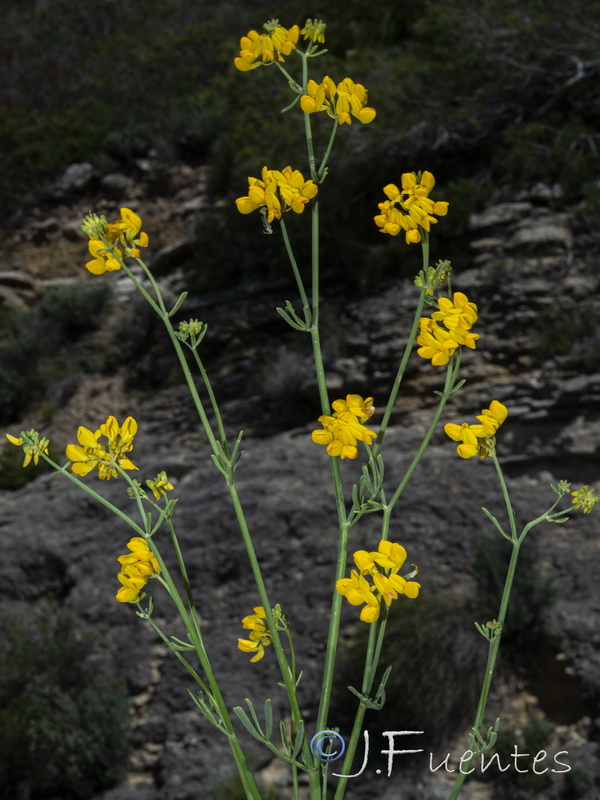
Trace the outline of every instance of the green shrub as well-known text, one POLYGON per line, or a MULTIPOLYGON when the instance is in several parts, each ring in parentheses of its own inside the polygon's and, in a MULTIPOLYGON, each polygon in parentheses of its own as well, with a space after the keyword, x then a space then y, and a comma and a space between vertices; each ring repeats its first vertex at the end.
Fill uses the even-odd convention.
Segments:
POLYGON ((128 703, 115 685, 108 684, 85 665, 92 639, 78 630, 72 617, 63 611, 47 606, 24 614, 4 614, 0 619, 0 660, 2 664, 0 683, 0 798, 10 800, 18 796, 37 798, 60 797, 64 800, 85 800, 98 792, 113 786, 122 779, 127 752, 128 703))

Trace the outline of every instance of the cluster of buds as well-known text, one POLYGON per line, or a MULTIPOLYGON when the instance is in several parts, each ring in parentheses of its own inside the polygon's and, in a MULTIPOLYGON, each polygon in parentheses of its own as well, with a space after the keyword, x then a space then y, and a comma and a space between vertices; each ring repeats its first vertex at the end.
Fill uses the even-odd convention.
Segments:
POLYGON ((488 409, 483 409, 480 416, 476 416, 480 424, 472 424, 464 423, 460 425, 453 423, 446 424, 444 428, 446 434, 454 441, 460 442, 457 448, 457 452, 460 457, 466 459, 479 455, 480 457, 491 456, 495 451, 495 434, 507 417, 508 413, 507 408, 499 401, 493 400, 488 409))
POLYGON ((405 548, 399 544, 380 539, 377 551, 371 552, 361 550, 354 552, 354 561, 357 569, 351 571, 351 577, 338 580, 336 584, 336 590, 347 599, 352 606, 364 605, 360 615, 362 621, 370 623, 375 622, 380 616, 382 600, 389 608, 392 601, 402 595, 415 599, 419 595, 420 583, 411 580, 419 572, 416 567, 406 576, 399 576, 398 572, 406 560, 407 554, 405 548), (372 579, 372 585, 368 579, 372 579))
POLYGON ((435 180, 431 172, 426 171, 421 174, 405 173, 401 176, 401 188, 394 184, 387 184, 383 190, 388 199, 377 205, 381 213, 374 217, 375 224, 380 228, 380 232, 395 236, 404 231, 407 244, 421 242, 423 231, 429 232, 431 225, 438 221, 434 215, 445 216, 448 211, 448 203, 444 201, 432 201, 429 196, 435 185, 435 180))
POLYGON ((446 365, 458 346, 465 346, 475 350, 475 342, 479 339, 479 335, 471 333, 471 328, 478 318, 476 305, 468 300, 467 296, 460 292, 455 292, 452 299, 440 297, 438 301, 438 310, 433 313, 431 318, 422 317, 419 322, 420 334, 416 340, 419 346, 418 355, 431 361, 433 366, 446 365), (438 323, 442 323, 446 327, 442 327, 438 323))
POLYGON ((353 116, 364 124, 370 123, 376 117, 376 110, 367 106, 368 94, 364 86, 356 83, 350 78, 346 78, 337 84, 328 76, 325 76, 319 85, 313 80, 309 80, 306 89, 307 93, 301 96, 300 103, 302 110, 308 114, 324 111, 332 118, 337 120, 339 124, 351 124, 353 116))
POLYGON ((118 557, 118 562, 122 565, 117 577, 122 586, 117 593, 116 598, 119 602, 138 602, 141 598, 141 591, 150 578, 156 577, 160 572, 160 567, 146 540, 141 537, 132 537, 127 546, 131 552, 118 557))
POLYGON ((324 429, 313 431, 311 435, 314 442, 326 446, 328 455, 354 459, 358 456, 357 442, 361 441, 371 445, 377 434, 362 424, 367 419, 371 417, 375 410, 372 404, 373 397, 364 399, 358 395, 347 395, 345 400, 336 400, 333 404, 334 415, 323 415, 318 418, 324 429))
POLYGON ((262 170, 261 179, 248 177, 249 186, 248 195, 237 199, 236 205, 241 214, 248 214, 258 209, 263 213, 267 226, 275 219, 281 219, 283 213, 290 210, 298 214, 302 213, 306 204, 318 193, 318 188, 313 180, 305 180, 302 174, 288 166, 281 171, 269 169, 265 166, 262 170))

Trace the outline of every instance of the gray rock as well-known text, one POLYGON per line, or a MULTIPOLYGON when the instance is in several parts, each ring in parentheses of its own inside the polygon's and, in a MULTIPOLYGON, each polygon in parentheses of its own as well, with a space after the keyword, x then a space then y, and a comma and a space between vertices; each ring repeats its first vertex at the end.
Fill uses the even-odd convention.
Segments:
POLYGON ((92 164, 85 162, 72 164, 68 167, 63 174, 55 183, 53 187, 53 194, 56 196, 61 196, 80 191, 88 187, 92 179, 94 170, 92 164))

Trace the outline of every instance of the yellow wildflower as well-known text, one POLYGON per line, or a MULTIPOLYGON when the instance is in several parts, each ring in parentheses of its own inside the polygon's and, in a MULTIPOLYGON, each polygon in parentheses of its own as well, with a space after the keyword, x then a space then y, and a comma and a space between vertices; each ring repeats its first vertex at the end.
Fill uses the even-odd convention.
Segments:
POLYGON ((470 329, 478 318, 476 305, 468 300, 467 296, 460 292, 455 292, 452 299, 443 297, 438 298, 438 310, 433 313, 431 318, 422 317, 419 322, 420 334, 415 341, 420 347, 417 352, 420 356, 431 360, 434 366, 447 364, 450 358, 458 346, 466 346, 473 350, 480 335, 472 333, 470 329), (438 321, 443 323, 447 331, 438 325, 438 321))
POLYGON ((371 552, 361 550, 354 552, 354 561, 359 570, 351 570, 351 577, 336 581, 336 591, 345 596, 349 603, 356 606, 365 604, 360 615, 360 620, 370 623, 375 621, 380 617, 381 600, 388 606, 402 594, 413 599, 419 595, 420 583, 410 580, 417 572, 416 567, 406 578, 397 574, 407 558, 406 550, 400 545, 386 540, 380 540, 377 551, 371 552), (373 584, 369 583, 366 575, 372 578, 373 584))
POLYGON ((376 115, 375 109, 367 106, 368 98, 368 92, 362 84, 356 84, 351 78, 344 78, 337 86, 329 76, 325 76, 319 85, 313 79, 307 83, 306 92, 300 99, 300 104, 303 111, 308 114, 324 111, 340 124, 351 124, 353 116, 365 125, 372 122, 376 115))
POLYGON ((106 238, 111 244, 118 241, 121 246, 125 249, 128 255, 137 258, 140 256, 139 247, 144 247, 148 245, 149 239, 146 233, 141 231, 142 221, 140 217, 130 209, 126 208, 120 208, 121 217, 113 223, 107 224, 107 229, 106 238))
POLYGON ((123 250, 117 247, 112 250, 108 248, 106 244, 99 240, 92 239, 88 243, 88 248, 93 259, 85 264, 85 267, 92 273, 97 275, 102 274, 107 271, 115 271, 121 269, 121 264, 117 258, 123 259, 123 250))
POLYGON ((354 459, 358 456, 357 442, 362 441, 370 445, 377 434, 359 423, 353 413, 349 412, 337 413, 333 416, 329 415, 321 415, 317 420, 323 425, 323 430, 314 430, 311 435, 314 442, 326 446, 329 456, 339 456, 343 459, 347 458, 354 459))
POLYGON ((583 513, 590 513, 592 509, 598 502, 600 498, 597 497, 593 489, 590 489, 589 485, 585 485, 571 493, 573 497, 572 503, 574 504, 575 509, 582 508, 583 513))
POLYGON ((22 466, 26 467, 33 461, 36 466, 39 462, 40 454, 49 455, 49 440, 45 438, 39 439, 39 433, 32 429, 25 432, 29 440, 31 440, 31 445, 25 443, 22 437, 16 437, 10 434, 6 434, 6 437, 11 444, 23 447, 24 459, 22 466))
POLYGON ((297 170, 293 170, 289 165, 280 171, 276 170, 269 170, 266 166, 262 168, 261 179, 248 177, 249 186, 248 195, 237 199, 236 205, 241 214, 248 214, 259 208, 265 214, 268 225, 275 219, 281 219, 283 213, 290 210, 298 214, 302 213, 304 206, 318 193, 318 186, 311 180, 305 181, 303 175, 297 170))
POLYGON ((349 411, 357 418, 359 422, 363 422, 375 413, 375 409, 373 405, 373 398, 371 397, 364 399, 360 396, 355 394, 348 394, 345 400, 340 399, 333 402, 332 406, 335 411, 341 413, 349 411))
POLYGON ((132 417, 128 417, 120 428, 114 416, 109 416, 106 422, 94 432, 83 426, 79 427, 77 436, 79 444, 69 444, 66 449, 66 457, 72 462, 71 469, 77 475, 84 476, 94 469, 98 469, 99 478, 108 480, 112 477, 117 477, 119 473, 117 467, 128 470, 137 470, 136 466, 124 454, 130 451, 133 447, 133 439, 137 430, 137 423, 132 417), (108 441, 107 448, 99 442, 100 437, 105 437, 108 441))
POLYGON ((149 239, 147 234, 141 231, 142 221, 140 217, 130 209, 124 207, 120 209, 120 218, 113 223, 107 223, 105 218, 94 215, 90 215, 84 219, 81 229, 89 236, 88 248, 93 259, 85 264, 87 270, 95 274, 102 274, 107 271, 115 271, 121 269, 121 263, 125 257, 129 256, 139 258, 140 254, 139 247, 144 247, 148 245, 149 239))
POLYGON ((460 425, 453 423, 446 424, 444 428, 445 433, 454 441, 460 442, 457 448, 457 452, 461 458, 467 459, 478 455, 482 458, 486 456, 491 456, 495 449, 495 434, 507 417, 508 413, 507 409, 500 401, 493 400, 488 409, 483 409, 481 414, 477 418, 481 423, 472 425, 464 422, 460 425))
POLYGON ((254 30, 249 31, 247 35, 240 39, 240 55, 233 60, 237 69, 244 72, 252 70, 260 66, 269 64, 276 60, 280 62, 285 62, 284 56, 289 56, 296 46, 300 32, 299 26, 295 25, 289 30, 279 24, 279 20, 273 19, 263 25, 266 33, 261 34, 254 30))
MULTIPOLYGON (((247 639, 238 638, 238 647, 241 651, 255 654, 249 661, 256 662, 262 659, 264 655, 266 646, 272 644, 272 638, 266 622, 266 613, 263 606, 258 606, 253 609, 254 613, 243 618, 242 623, 243 627, 251 631, 247 639)), ((279 605, 277 605, 272 611, 274 619, 276 623, 283 619, 279 605)))
POLYGON ((134 602, 138 600, 141 591, 149 579, 157 576, 160 572, 160 567, 146 540, 141 537, 133 537, 128 543, 127 547, 132 552, 118 557, 118 562, 122 565, 117 577, 122 586, 117 593, 116 598, 119 602, 134 602))
POLYGON ((446 216, 448 209, 448 203, 444 201, 433 201, 428 197, 435 185, 434 176, 429 172, 425 171, 419 177, 414 173, 404 173, 401 177, 401 188, 394 184, 387 184, 383 190, 388 199, 377 205, 381 213, 374 217, 375 224, 380 228, 380 232, 395 236, 404 230, 406 244, 417 243, 422 240, 422 231, 430 232, 431 224, 437 223, 436 216, 446 216))

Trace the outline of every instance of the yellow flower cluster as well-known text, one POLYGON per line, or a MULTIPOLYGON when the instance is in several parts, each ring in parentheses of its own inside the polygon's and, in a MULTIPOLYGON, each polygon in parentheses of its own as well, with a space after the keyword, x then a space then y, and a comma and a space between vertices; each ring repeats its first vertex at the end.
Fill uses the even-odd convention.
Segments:
POLYGON ((359 617, 362 621, 371 623, 379 619, 382 601, 389 607, 392 601, 402 594, 410 598, 417 598, 421 584, 410 579, 418 572, 415 568, 406 578, 397 574, 407 558, 406 549, 399 544, 380 539, 377 552, 370 552, 362 550, 354 552, 354 560, 357 570, 352 570, 350 578, 339 579, 336 583, 336 590, 347 599, 350 604, 356 606, 365 604, 359 617), (373 584, 369 583, 365 575, 371 577, 373 584))
POLYGON ((326 446, 328 455, 354 459, 358 456, 357 442, 362 441, 370 445, 376 436, 375 432, 360 424, 373 415, 375 410, 372 405, 373 397, 363 399, 360 395, 351 394, 346 396, 345 400, 336 400, 333 404, 334 415, 321 415, 317 420, 323 425, 323 430, 314 430, 311 435, 314 442, 326 446))
POLYGON ((448 203, 444 201, 433 201, 428 197, 435 185, 435 180, 431 172, 425 171, 419 176, 414 173, 404 173, 401 177, 401 189, 394 184, 388 184, 383 190, 388 199, 377 206, 382 212, 374 217, 375 224, 380 228, 380 232, 395 236, 404 230, 406 244, 419 243, 422 239, 422 231, 430 232, 430 226, 438 221, 434 215, 445 216, 448 211, 448 203))
POLYGON ((242 623, 243 627, 251 631, 248 639, 238 638, 238 647, 241 651, 254 654, 250 661, 256 662, 262 659, 264 655, 265 647, 272 644, 272 638, 266 623, 266 614, 263 606, 258 606, 253 609, 254 613, 243 618, 242 623))
POLYGON ((133 439, 137 431, 137 422, 131 417, 126 418, 121 427, 114 416, 109 416, 106 422, 94 432, 83 426, 79 427, 77 436, 79 444, 69 444, 66 449, 66 457, 72 462, 71 469, 76 475, 84 476, 94 469, 98 469, 99 479, 108 479, 118 476, 117 466, 126 470, 138 470, 125 454, 133 449, 133 439), (105 446, 99 442, 100 437, 106 437, 109 443, 105 446))
POLYGON ((139 258, 140 254, 139 247, 144 247, 148 245, 149 239, 147 234, 141 231, 142 221, 140 217, 129 208, 120 208, 120 218, 113 223, 106 223, 105 218, 92 215, 84 219, 81 228, 90 238, 88 247, 93 259, 85 264, 89 272, 97 275, 109 271, 121 270, 121 261, 126 257, 139 258))
POLYGON ((39 439, 39 433, 32 429, 25 432, 31 442, 34 446, 30 446, 24 442, 22 437, 16 437, 10 434, 5 434, 9 442, 14 445, 23 447, 24 459, 22 466, 26 467, 33 461, 36 466, 39 462, 40 452, 49 455, 49 440, 46 438, 39 439))
POLYGON ((282 171, 270 170, 265 166, 262 170, 261 179, 248 177, 249 186, 248 195, 236 199, 236 205, 241 214, 248 214, 260 208, 266 216, 266 220, 269 224, 275 219, 281 219, 283 213, 290 210, 298 214, 302 213, 304 207, 318 192, 318 186, 311 180, 305 181, 303 175, 297 170, 292 170, 291 166, 285 167, 282 171))
POLYGON ((475 342, 479 339, 479 335, 471 333, 471 328, 478 318, 476 304, 469 301, 466 295, 460 292, 455 292, 452 299, 441 297, 438 301, 438 311, 434 312, 431 318, 422 317, 419 322, 420 334, 415 341, 420 346, 416 353, 423 358, 430 359, 434 366, 446 365, 455 351, 460 346, 465 346, 475 350, 475 342), (444 325, 445 329, 440 326, 438 322, 444 325))
POLYGON ((346 78, 336 85, 329 76, 325 76, 319 85, 313 80, 309 80, 306 89, 307 93, 301 96, 300 101, 302 110, 308 114, 324 111, 331 117, 338 120, 339 124, 351 124, 353 116, 364 124, 370 123, 376 117, 376 110, 367 106, 368 96, 367 91, 363 85, 354 83, 350 78, 346 78))
POLYGON ((589 485, 585 485, 571 493, 574 499, 572 501, 575 507, 575 509, 582 508, 583 513, 590 513, 592 509, 598 502, 600 498, 597 497, 593 489, 590 488, 589 485))
POLYGON ((471 425, 464 423, 460 425, 453 423, 446 424, 444 428, 445 433, 454 441, 460 442, 457 448, 457 452, 460 457, 466 459, 479 455, 480 457, 491 456, 495 449, 495 434, 507 417, 508 412, 506 407, 498 401, 493 400, 488 409, 483 409, 480 416, 476 416, 480 423, 471 425))
POLYGON ((146 540, 141 537, 132 537, 127 546, 131 552, 118 557, 118 561, 121 565, 121 569, 117 576, 118 580, 122 585, 116 595, 116 599, 120 602, 136 602, 139 598, 140 593, 149 579, 157 576, 160 572, 159 564, 149 547, 146 540))
POLYGON ((279 20, 274 19, 264 24, 265 33, 261 34, 255 30, 249 31, 247 35, 240 39, 240 55, 234 59, 234 64, 238 70, 246 72, 275 61, 285 62, 284 56, 289 56, 296 47, 300 33, 299 25, 295 25, 289 30, 279 24, 279 20))

